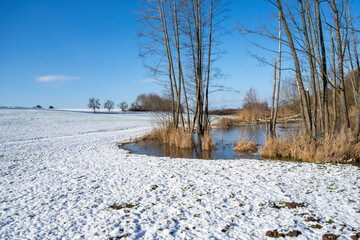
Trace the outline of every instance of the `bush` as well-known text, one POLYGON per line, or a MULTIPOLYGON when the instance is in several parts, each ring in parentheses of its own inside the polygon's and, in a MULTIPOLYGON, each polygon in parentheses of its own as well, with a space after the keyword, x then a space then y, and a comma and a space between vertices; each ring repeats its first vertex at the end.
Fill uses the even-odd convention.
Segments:
POLYGON ((162 97, 154 93, 150 93, 148 94, 142 94, 138 95, 135 102, 131 104, 131 107, 127 110, 130 111, 161 111, 170 112, 172 109, 172 103, 170 99, 162 97))

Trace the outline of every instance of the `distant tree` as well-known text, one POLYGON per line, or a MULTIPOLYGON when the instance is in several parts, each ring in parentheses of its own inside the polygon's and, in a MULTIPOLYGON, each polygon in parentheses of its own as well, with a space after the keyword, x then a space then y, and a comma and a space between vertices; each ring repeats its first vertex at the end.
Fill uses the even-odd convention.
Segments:
POLYGON ((54 109, 54 106, 50 105, 52 106, 49 106, 49 109, 54 109))
POLYGON ((135 110, 137 107, 135 103, 131 103, 131 106, 129 110, 131 111, 135 111, 135 110))
POLYGON ((128 104, 124 101, 123 101, 118 105, 119 107, 122 111, 123 112, 125 112, 128 108, 128 104))
POLYGON ((250 88, 246 94, 245 95, 243 102, 243 108, 246 109, 253 110, 251 109, 266 110, 268 109, 268 105, 266 101, 264 100, 260 100, 258 96, 257 92, 254 88, 250 88))
POLYGON ((109 100, 107 100, 104 104, 104 108, 108 110, 108 111, 110 115, 110 111, 114 108, 114 102, 109 100))
POLYGON ((41 105, 37 105, 35 108, 41 109, 42 108, 41 105))
POLYGON ((297 87, 296 80, 295 78, 288 78, 283 81, 283 86, 282 84, 280 95, 281 93, 281 106, 287 108, 295 113, 301 113, 300 104, 300 96, 299 96, 297 87))
MULTIPOLYGON (((158 95, 154 93, 150 93, 148 94, 141 94, 137 96, 135 103, 132 104, 130 109, 128 110, 133 111, 163 111, 170 112, 171 110, 172 104, 172 100, 165 97, 161 97, 158 95)), ((183 110, 182 106, 180 104, 180 109, 178 110, 183 110)))
POLYGON ((91 109, 93 109, 94 113, 96 112, 96 109, 100 109, 100 104, 99 99, 95 99, 94 97, 89 99, 88 107, 91 109))

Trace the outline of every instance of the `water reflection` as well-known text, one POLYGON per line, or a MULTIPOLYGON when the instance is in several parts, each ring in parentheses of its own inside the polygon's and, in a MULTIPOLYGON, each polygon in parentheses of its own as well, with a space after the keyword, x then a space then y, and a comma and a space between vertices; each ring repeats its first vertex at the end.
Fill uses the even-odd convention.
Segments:
MULTIPOLYGON (((242 158, 261 159, 261 155, 250 153, 237 153, 232 150, 237 139, 246 138, 255 142, 260 145, 264 145, 266 133, 266 125, 244 125, 242 126, 238 126, 225 129, 216 128, 211 130, 216 144, 216 150, 200 152, 198 149, 182 149, 168 146, 170 145, 157 143, 152 141, 144 141, 135 143, 131 143, 122 145, 123 148, 133 153, 157 156, 163 156, 175 158, 213 159, 237 159, 242 158)), ((291 137, 300 130, 300 126, 296 124, 289 124, 285 125, 277 125, 276 133, 280 138, 291 137)))

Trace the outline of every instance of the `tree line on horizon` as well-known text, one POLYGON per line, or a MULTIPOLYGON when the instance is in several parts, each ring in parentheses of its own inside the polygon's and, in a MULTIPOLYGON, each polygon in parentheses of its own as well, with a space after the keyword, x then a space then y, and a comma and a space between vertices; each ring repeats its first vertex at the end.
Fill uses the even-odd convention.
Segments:
MULTIPOLYGON (((171 112, 171 100, 165 97, 161 97, 155 93, 150 93, 148 94, 139 94, 136 99, 131 105, 130 108, 126 101, 123 101, 117 105, 121 110, 122 112, 131 111, 156 111, 171 112)), ((88 106, 95 114, 96 110, 101 108, 100 100, 98 98, 93 97, 89 99, 88 106)), ((109 114, 114 108, 115 104, 112 100, 108 100, 104 103, 103 108, 108 110, 109 114)), ((183 109, 183 107, 180 108, 183 109)))
MULTIPOLYGON (((91 98, 90 98, 88 103, 88 107, 93 110, 94 113, 96 113, 96 109, 100 109, 101 103, 100 105, 100 100, 97 98, 93 97, 91 98)), ((103 108, 108 110, 109 115, 111 111, 112 110, 113 110, 115 106, 115 104, 114 102, 110 100, 106 100, 104 104, 103 108)), ((122 102, 118 104, 118 106, 124 113, 128 108, 128 104, 124 101, 122 101, 122 102)))

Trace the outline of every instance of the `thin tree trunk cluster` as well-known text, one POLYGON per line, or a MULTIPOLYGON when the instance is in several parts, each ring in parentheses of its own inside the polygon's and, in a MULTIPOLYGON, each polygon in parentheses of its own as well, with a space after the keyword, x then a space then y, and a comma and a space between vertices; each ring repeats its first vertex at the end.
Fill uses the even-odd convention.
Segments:
MULTIPOLYGON (((341 129, 350 129, 350 120, 347 100, 349 95, 353 95, 356 107, 355 123, 354 127, 356 134, 360 135, 360 76, 359 59, 357 49, 357 37, 354 29, 348 1, 340 1, 298 0, 294 1, 270 0, 273 5, 277 7, 279 14, 279 35, 261 32, 253 32, 272 39, 276 39, 286 47, 293 63, 292 69, 295 73, 297 87, 300 98, 300 107, 306 133, 314 138, 330 135, 341 129), (351 81, 352 89, 346 88, 346 81, 351 81), (281 38, 282 26, 286 37, 281 38)), ((276 117, 275 112, 277 107, 274 103, 276 88, 276 68, 280 74, 281 68, 275 60, 275 69, 270 130, 275 129, 276 117)), ((281 57, 282 51, 279 47, 279 54, 281 57)), ((281 64, 281 58, 278 63, 281 64)))
POLYGON ((139 15, 139 20, 144 28, 138 33, 141 40, 140 51, 140 55, 145 59, 150 59, 151 63, 146 66, 155 74, 153 75, 167 78, 167 82, 164 83, 172 102, 171 123, 175 128, 183 127, 182 128, 192 132, 195 128, 198 134, 204 135, 209 126, 209 89, 212 77, 212 72, 214 36, 214 23, 219 24, 218 17, 222 11, 221 7, 220 0, 143 0, 139 15), (184 108, 186 112, 186 117, 182 116, 184 108), (192 114, 192 121, 190 118, 192 114))
POLYGON ((280 89, 281 77, 281 73, 282 43, 282 25, 280 15, 279 13, 279 50, 278 63, 275 56, 274 63, 274 79, 273 86, 272 103, 271 108, 270 129, 270 134, 272 137, 276 137, 275 130, 276 126, 277 116, 279 104, 280 89), (276 103, 275 100, 275 94, 276 96, 276 103))

